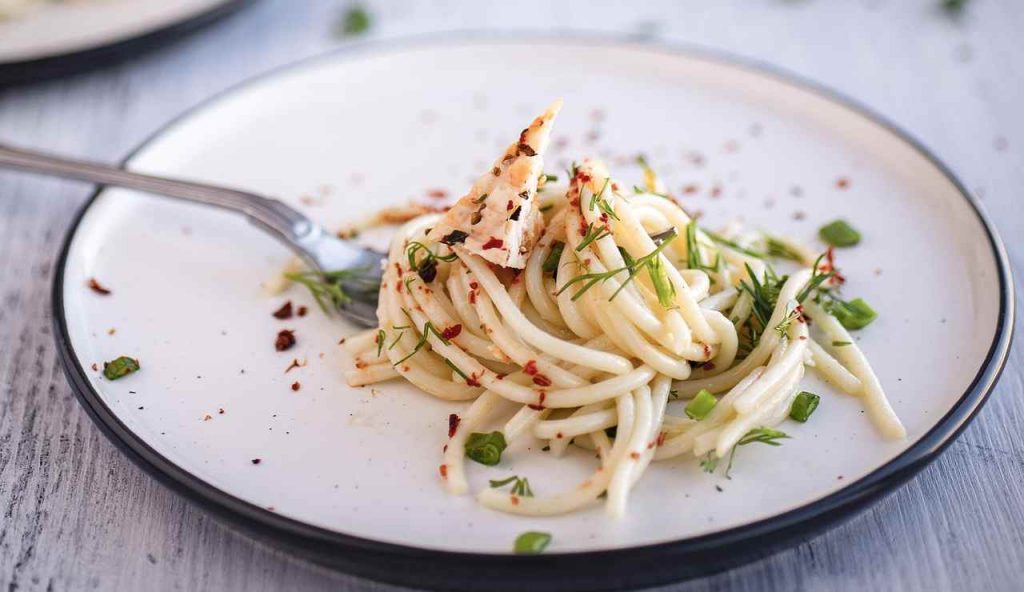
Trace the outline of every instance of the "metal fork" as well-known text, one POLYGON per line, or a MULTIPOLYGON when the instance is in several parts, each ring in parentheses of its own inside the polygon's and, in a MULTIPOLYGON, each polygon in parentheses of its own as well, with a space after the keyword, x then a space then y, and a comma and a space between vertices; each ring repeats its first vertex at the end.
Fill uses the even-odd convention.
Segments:
POLYGON ((368 289, 367 285, 379 284, 383 254, 351 244, 340 239, 296 210, 277 200, 239 190, 130 172, 113 166, 64 158, 0 144, 0 167, 126 188, 205 204, 240 213, 290 248, 312 269, 320 273, 344 270, 361 270, 356 278, 340 280, 341 286, 352 299, 339 305, 339 311, 349 319, 363 326, 377 325, 376 309, 378 294, 377 289, 368 289))

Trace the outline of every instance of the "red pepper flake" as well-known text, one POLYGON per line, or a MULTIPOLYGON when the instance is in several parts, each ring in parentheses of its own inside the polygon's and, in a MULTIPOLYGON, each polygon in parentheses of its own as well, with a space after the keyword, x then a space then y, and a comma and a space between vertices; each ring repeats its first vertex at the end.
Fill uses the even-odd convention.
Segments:
POLYGON ((111 290, 103 286, 94 278, 90 278, 87 283, 87 286, 93 291, 99 294, 103 295, 107 295, 111 294, 111 290))
POLYGON ((487 242, 483 244, 482 249, 486 250, 498 248, 503 248, 503 240, 495 237, 491 237, 487 242))
POLYGON ((715 369, 715 365, 714 363, 709 361, 710 362, 707 362, 702 365, 702 369, 709 371, 715 369))
POLYGON ((539 386, 548 387, 546 386, 551 386, 552 382, 549 378, 542 374, 538 374, 533 377, 533 382, 539 386))
POLYGON ((207 415, 204 416, 203 421, 208 421, 212 420, 212 415, 207 414, 207 415))
POLYGON ((695 184, 691 184, 684 186, 682 190, 684 194, 696 194, 699 190, 699 186, 695 184))
POLYGON ((308 309, 305 305, 300 305, 297 309, 297 315, 300 317, 304 317, 308 313, 308 309))
POLYGON ((546 408, 542 405, 534 404, 528 404, 527 406, 531 409, 538 411, 542 411, 546 408))
POLYGON ((512 200, 508 200, 506 206, 506 210, 508 211, 513 209, 513 202, 512 200))
POLYGON ((478 387, 482 386, 479 380, 479 376, 476 373, 470 374, 466 380, 467 385, 473 387, 478 387))
POLYGON ((290 300, 285 302, 282 306, 273 313, 272 313, 275 318, 282 320, 288 319, 292 318, 293 314, 292 302, 290 300))
POLYGON ((443 199, 448 196, 448 192, 443 189, 432 189, 427 191, 427 196, 434 199, 443 199))
POLYGON ((469 301, 471 304, 475 304, 476 302, 477 291, 470 291, 469 294, 469 301))
POLYGON ((532 376, 538 373, 537 365, 535 360, 529 360, 523 368, 524 372, 528 375, 532 376))
POLYGON ((500 175, 501 172, 499 167, 495 166, 492 170, 492 175, 496 177, 500 175))
POLYGON ((453 413, 449 415, 448 422, 448 437, 451 438, 454 436, 461 421, 461 419, 459 415, 453 413))
POLYGON ((278 351, 286 351, 295 345, 296 341, 293 330, 281 330, 278 334, 275 343, 275 349, 278 351))
POLYGON ((254 465, 258 465, 261 463, 261 459, 259 458, 255 458, 251 460, 251 463, 254 465))
POLYGON ((439 471, 440 475, 443 479, 447 479, 448 475, 448 471, 447 470, 448 468, 446 464, 441 464, 439 467, 439 471))
POLYGON ((446 328, 442 331, 442 335, 443 339, 448 340, 454 339, 456 337, 461 333, 462 329, 462 324, 456 324, 446 328))
POLYGON ((221 415, 225 414, 225 410, 223 408, 219 408, 218 410, 218 414, 222 414, 221 415))
POLYGON ((639 460, 639 459, 641 455, 635 451, 630 453, 630 458, 634 460, 639 460))
POLYGON ((300 390, 301 386, 301 384, 297 381, 293 382, 291 386, 291 390, 296 391, 300 390))
POLYGON ((838 189, 843 190, 847 189, 850 185, 849 178, 841 177, 837 179, 835 184, 838 189))
POLYGON ((711 357, 711 350, 709 346, 705 343, 701 344, 704 355, 707 359, 711 357))
POLYGON ((520 500, 517 496, 513 495, 510 496, 510 501, 513 506, 518 505, 520 500))
MULTIPOLYGON (((293 359, 290 365, 286 368, 285 372, 286 374, 292 370, 292 369, 304 367, 306 364, 305 360, 300 363, 297 359, 293 359)), ((359 368, 359 362, 357 362, 355 367, 359 368)), ((365 368, 365 362, 362 362, 365 368)))
POLYGON ((658 436, 656 441, 656 445, 660 447, 661 446, 663 445, 666 438, 666 432, 660 432, 658 436))
POLYGON ((564 438, 564 434, 562 432, 558 432, 557 434, 556 432, 556 439, 560 439, 564 438))
POLYGON ((93 371, 99 371, 99 369, 98 364, 94 363, 93 363, 91 367, 93 371))

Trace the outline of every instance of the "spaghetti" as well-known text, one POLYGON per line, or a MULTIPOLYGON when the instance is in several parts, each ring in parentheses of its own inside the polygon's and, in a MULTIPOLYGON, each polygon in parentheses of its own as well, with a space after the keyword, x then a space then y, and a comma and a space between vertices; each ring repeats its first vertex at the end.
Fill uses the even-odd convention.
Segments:
MULTIPOLYGON (((345 375, 351 385, 365 385, 401 377, 439 399, 473 402, 460 416, 452 415, 440 473, 452 495, 467 493, 466 445, 484 437, 487 426, 501 425, 493 439, 499 456, 506 443, 525 438, 541 438, 557 456, 571 444, 596 451, 599 465, 588 479, 566 492, 535 496, 518 482, 511 492, 494 487, 479 492, 478 501, 490 508, 523 515, 551 515, 579 510, 605 495, 609 514, 623 515, 630 490, 651 462, 690 454, 710 463, 729 456, 736 446, 789 417, 806 368, 812 368, 839 390, 861 398, 874 426, 887 438, 906 435, 863 353, 830 310, 840 280, 829 256, 814 260, 803 247, 776 238, 776 246, 798 269, 780 277, 768 257, 744 236, 707 233, 674 201, 659 193, 655 175, 648 170, 646 188, 626 192, 600 162, 586 161, 570 170, 568 185, 532 180, 519 196, 539 213, 526 231, 537 233, 507 258, 522 257, 522 269, 506 268, 474 251, 465 239, 471 232, 436 214, 407 222, 393 239, 381 285, 377 328, 345 341, 356 363, 345 375), (672 398, 689 400, 687 416, 667 413, 672 398)), ((502 184, 503 166, 516 167, 520 158, 539 159, 543 150, 522 148, 530 127, 496 165, 490 184, 502 184)), ((553 118, 551 110, 534 123, 539 130, 553 118)), ((475 204, 488 193, 474 190, 468 198, 475 204)))

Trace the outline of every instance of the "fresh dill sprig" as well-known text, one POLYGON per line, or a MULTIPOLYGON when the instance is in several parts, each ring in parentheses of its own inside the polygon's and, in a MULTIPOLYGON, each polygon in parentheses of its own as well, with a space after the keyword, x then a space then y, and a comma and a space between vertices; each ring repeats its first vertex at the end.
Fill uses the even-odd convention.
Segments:
POLYGON ((764 237, 766 254, 770 257, 800 262, 802 259, 801 255, 788 246, 784 241, 770 235, 765 234, 764 237))
MULTIPOLYGON (((751 430, 744 435, 733 447, 730 452, 725 474, 728 479, 737 449, 741 446, 753 443, 760 443, 772 446, 781 446, 780 440, 790 438, 786 433, 772 428, 764 427, 759 427, 751 430)), ((722 459, 715 456, 715 451, 709 451, 700 462, 700 466, 706 473, 714 473, 722 459)))
POLYGON ((489 480, 490 488, 499 488, 512 484, 510 491, 511 495, 516 495, 522 497, 532 497, 534 496, 527 477, 521 478, 514 474, 513 476, 499 480, 489 480))
POLYGON ((396 366, 407 360, 417 353, 427 344, 429 336, 432 333, 442 341, 445 345, 449 345, 450 341, 440 332, 436 329, 430 321, 427 321, 424 326, 419 340, 410 353, 392 365, 396 366))
POLYGON ((803 303, 810 294, 822 285, 826 281, 836 275, 834 268, 827 271, 822 271, 820 266, 821 260, 827 255, 822 253, 815 261, 812 267, 812 276, 801 290, 796 297, 797 303, 803 303))
POLYGON ((591 199, 588 206, 589 211, 594 211, 595 204, 599 210, 611 218, 619 221, 619 219, 611 205, 603 196, 609 185, 611 180, 610 178, 606 178, 606 180, 600 191, 596 193, 592 193, 591 199))
POLYGON ((377 347, 377 357, 380 357, 383 351, 386 339, 386 334, 383 329, 379 329, 377 333, 376 339, 377 347))
POLYGON ((781 337, 785 337, 793 322, 801 317, 801 312, 798 307, 790 309, 787 308, 787 311, 783 318, 774 328, 775 332, 781 337))
POLYGON ((448 366, 465 381, 469 381, 468 376, 453 363, 446 358, 444 363, 448 366))
POLYGON ((380 280, 371 274, 369 268, 350 269, 327 272, 311 271, 287 273, 283 274, 285 278, 305 286, 309 290, 320 307, 325 313, 330 314, 332 310, 347 304, 353 299, 345 287, 362 291, 374 291, 379 290, 380 280))
POLYGON ((612 234, 610 230, 607 226, 601 226, 595 227, 592 223, 588 223, 584 237, 574 251, 580 252, 593 242, 611 235, 612 234))
MULTIPOLYGON (((648 269, 657 292, 659 282, 663 282, 662 289, 670 306, 675 294, 675 290, 660 264, 659 254, 676 238, 677 234, 673 234, 668 237, 650 253, 636 260, 624 257, 626 265, 616 269, 605 272, 583 274, 572 278, 559 289, 556 294, 560 294, 576 283, 583 283, 582 287, 572 297, 573 302, 581 297, 584 293, 595 285, 605 281, 624 271, 628 273, 627 277, 608 300, 612 301, 641 270, 648 269)), ((659 293, 659 302, 662 302, 662 297, 659 293)))
POLYGON ((705 229, 704 232, 713 242, 723 245, 733 250, 758 259, 764 259, 769 258, 767 254, 745 247, 734 241, 711 231, 705 229))

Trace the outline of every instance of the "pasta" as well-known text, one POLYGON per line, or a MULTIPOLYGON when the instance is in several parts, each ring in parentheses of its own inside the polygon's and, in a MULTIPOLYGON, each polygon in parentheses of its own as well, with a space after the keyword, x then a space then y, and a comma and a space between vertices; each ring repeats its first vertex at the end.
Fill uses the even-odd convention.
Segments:
MULTIPOLYGON (((514 514, 541 516, 572 512, 603 499, 610 515, 623 516, 630 491, 651 462, 692 454, 711 468, 741 444, 778 437, 774 428, 792 414, 806 368, 813 369, 839 390, 862 399, 871 421, 885 438, 902 438, 905 434, 867 360, 840 321, 830 311, 841 279, 830 256, 815 259, 805 247, 778 238, 768 250, 792 259, 793 272, 780 276, 758 242, 734 233, 720 235, 702 230, 681 206, 661 193, 655 173, 646 168, 645 187, 627 191, 599 162, 588 160, 572 167, 567 184, 558 185, 545 175, 517 195, 540 211, 537 222, 512 232, 536 232, 521 244, 522 269, 503 267, 469 248, 458 225, 435 214, 407 222, 392 240, 380 291, 377 328, 346 340, 355 364, 345 375, 353 386, 402 377, 433 397, 472 403, 449 421, 449 438, 439 469, 446 488, 454 495, 467 493, 467 450, 485 439, 500 454, 506 443, 529 437, 544 440, 556 456, 572 445, 594 450, 599 460, 592 476, 566 492, 536 496, 518 481, 509 491, 493 486, 478 493, 480 504, 514 514), (671 399, 688 401, 685 416, 667 412, 671 399)), ((495 166, 516 165, 531 126, 495 166)), ((557 107, 536 121, 549 126, 557 107)), ((477 190, 469 196, 477 204, 489 194, 477 190)), ((531 148, 529 158, 540 158, 543 151, 531 148)))

